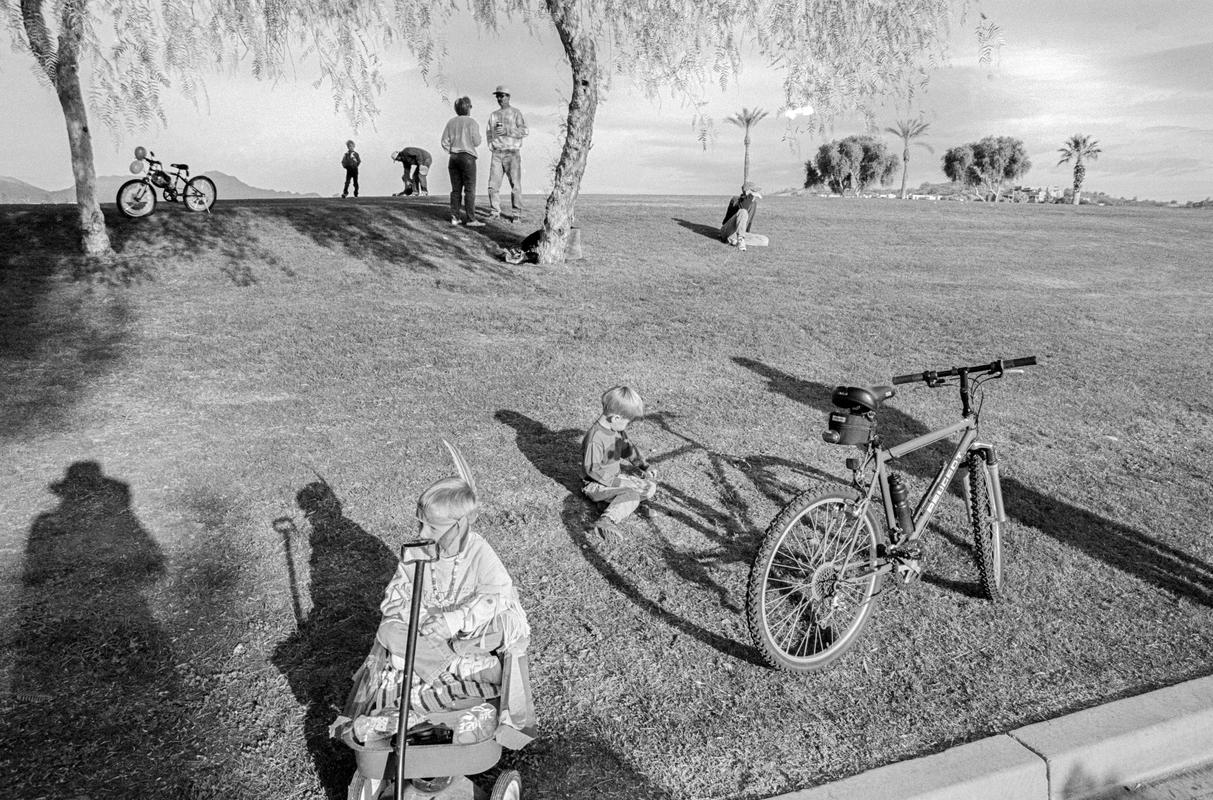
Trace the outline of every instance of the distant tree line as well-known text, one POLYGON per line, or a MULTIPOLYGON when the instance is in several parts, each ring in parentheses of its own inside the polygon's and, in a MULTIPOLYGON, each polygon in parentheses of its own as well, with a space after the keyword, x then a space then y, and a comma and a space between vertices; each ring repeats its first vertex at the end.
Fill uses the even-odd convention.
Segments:
MULTIPOLYGON (((855 135, 821 145, 814 157, 805 162, 805 188, 827 187, 833 193, 846 194, 848 190, 857 195, 875 184, 887 185, 903 163, 908 166, 910 141, 924 134, 928 124, 919 120, 902 120, 885 131, 903 140, 903 158, 889 152, 884 142, 867 135, 855 135)), ((947 149, 941 160, 942 170, 949 180, 994 202, 1010 198, 1016 182, 1029 172, 1032 164, 1021 139, 1005 136, 988 136, 980 140, 947 149)), ((1074 188, 1066 194, 1070 202, 1078 205, 1086 169, 1084 162, 1096 159, 1101 151, 1096 140, 1076 133, 1059 150, 1061 157, 1059 164, 1074 163, 1074 188)), ((906 198, 906 171, 902 172, 901 198, 906 198)))

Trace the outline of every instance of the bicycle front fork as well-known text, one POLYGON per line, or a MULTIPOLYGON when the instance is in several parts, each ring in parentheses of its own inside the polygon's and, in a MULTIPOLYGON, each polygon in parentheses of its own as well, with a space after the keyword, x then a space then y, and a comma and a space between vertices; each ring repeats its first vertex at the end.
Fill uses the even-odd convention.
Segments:
MULTIPOLYGON (((976 452, 986 463, 991 495, 994 506, 994 517, 1000 525, 1007 523, 1001 488, 999 467, 994 446, 990 444, 975 442, 970 449, 970 453, 976 452)), ((962 489, 967 509, 972 509, 972 499, 970 492, 966 466, 962 471, 961 480, 962 489)))

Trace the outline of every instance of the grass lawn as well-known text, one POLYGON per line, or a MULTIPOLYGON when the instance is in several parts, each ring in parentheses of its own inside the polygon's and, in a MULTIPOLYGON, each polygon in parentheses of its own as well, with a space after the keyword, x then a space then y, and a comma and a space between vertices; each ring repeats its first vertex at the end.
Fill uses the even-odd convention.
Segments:
MULTIPOLYGON (((221 202, 209 217, 165 207, 141 222, 110 218, 124 284, 99 281, 68 256, 68 207, 0 208, 0 774, 11 797, 343 798, 353 759, 325 735, 377 624, 377 603, 421 488, 450 470, 439 438, 458 441, 476 472, 487 503, 479 524, 518 582, 534 631, 530 665, 543 738, 502 761, 522 772, 526 798, 761 798, 928 752, 1209 672, 1213 640, 1213 495, 1208 454, 1213 390, 1213 218, 1198 211, 778 198, 764 199, 757 225, 773 246, 741 253, 714 240, 721 198, 584 198, 578 208, 586 259, 563 267, 506 266, 494 252, 530 229, 450 229, 442 201, 221 202), (884 382, 893 374, 1035 354, 1041 365, 989 385, 982 432, 999 447, 1008 514, 1005 605, 980 600, 959 498, 941 503, 923 582, 888 590, 858 647, 829 671, 796 677, 760 666, 743 620, 746 573, 766 523, 793 494, 842 474, 846 450, 820 440, 832 386, 884 382), (664 487, 647 516, 628 521, 628 546, 605 552, 585 533, 591 510, 577 493, 577 444, 605 388, 624 381, 639 389, 651 410, 632 438, 658 456, 664 487), (296 497, 321 475, 344 503, 341 522, 310 527, 296 497)), ((959 409, 954 393, 904 386, 881 419, 894 440, 952 420, 959 409)), ((919 491, 943 457, 937 449, 906 460, 906 476, 919 491)))

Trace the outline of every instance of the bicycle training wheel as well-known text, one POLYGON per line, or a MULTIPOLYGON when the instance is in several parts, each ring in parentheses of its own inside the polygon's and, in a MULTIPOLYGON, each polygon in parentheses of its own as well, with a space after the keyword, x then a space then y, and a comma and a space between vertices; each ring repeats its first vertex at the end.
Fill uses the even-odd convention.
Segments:
POLYGON ((199 176, 191 179, 187 182, 183 194, 183 199, 186 206, 190 211, 208 211, 213 205, 217 198, 217 191, 214 183, 209 177, 199 176))
POLYGON ((873 610, 880 577, 876 570, 878 526, 871 512, 856 515, 858 495, 850 489, 821 494, 805 492, 793 499, 770 524, 750 573, 747 594, 747 621, 753 640, 767 663, 777 669, 801 673, 827 667, 856 643, 873 610))
POLYGON ((997 518, 988 465, 985 458, 975 453, 970 453, 966 461, 969 510, 975 557, 982 590, 991 601, 998 601, 1002 595, 1003 583, 1001 541, 1001 525, 997 518))
POLYGON ((154 189, 142 180, 130 180, 121 185, 116 198, 116 204, 120 213, 129 218, 137 218, 149 215, 155 210, 156 200, 154 189))

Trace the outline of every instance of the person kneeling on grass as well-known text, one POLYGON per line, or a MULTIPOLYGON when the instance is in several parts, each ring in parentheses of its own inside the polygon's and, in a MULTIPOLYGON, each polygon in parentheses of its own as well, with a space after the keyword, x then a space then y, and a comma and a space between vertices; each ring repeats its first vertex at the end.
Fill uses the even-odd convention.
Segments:
POLYGON ((641 501, 651 499, 659 486, 651 479, 656 475, 641 452, 630 443, 625 431, 631 422, 644 416, 644 404, 638 393, 626 386, 616 386, 606 391, 602 397, 602 413, 582 439, 584 494, 596 502, 608 502, 607 508, 593 526, 608 544, 614 544, 623 535, 618 525, 637 509, 641 501), (624 474, 622 470, 626 460, 640 475, 624 474))
MULTIPOLYGON (((534 715, 529 703, 529 692, 518 688, 527 681, 519 661, 528 646, 530 631, 528 621, 508 572, 488 542, 471 528, 478 512, 479 501, 472 476, 458 449, 447 443, 460 475, 436 481, 422 493, 416 507, 418 537, 436 540, 433 553, 410 549, 387 587, 381 606, 383 616, 371 652, 354 677, 354 686, 342 715, 330 726, 330 734, 363 747, 387 746, 397 729, 407 644, 415 557, 429 561, 423 582, 412 686, 408 687, 408 729, 430 723, 429 714, 464 710, 453 733, 455 744, 469 744, 494 738, 507 747, 520 748, 534 737, 534 715), (486 700, 501 697, 499 714, 486 700)), ((356 773, 349 797, 375 797, 379 784, 356 773)))
POLYGON ((757 210, 759 200, 762 196, 759 188, 754 183, 746 181, 742 187, 740 194, 730 200, 720 232, 721 240, 745 252, 748 244, 764 246, 768 243, 767 236, 750 233, 757 210))

